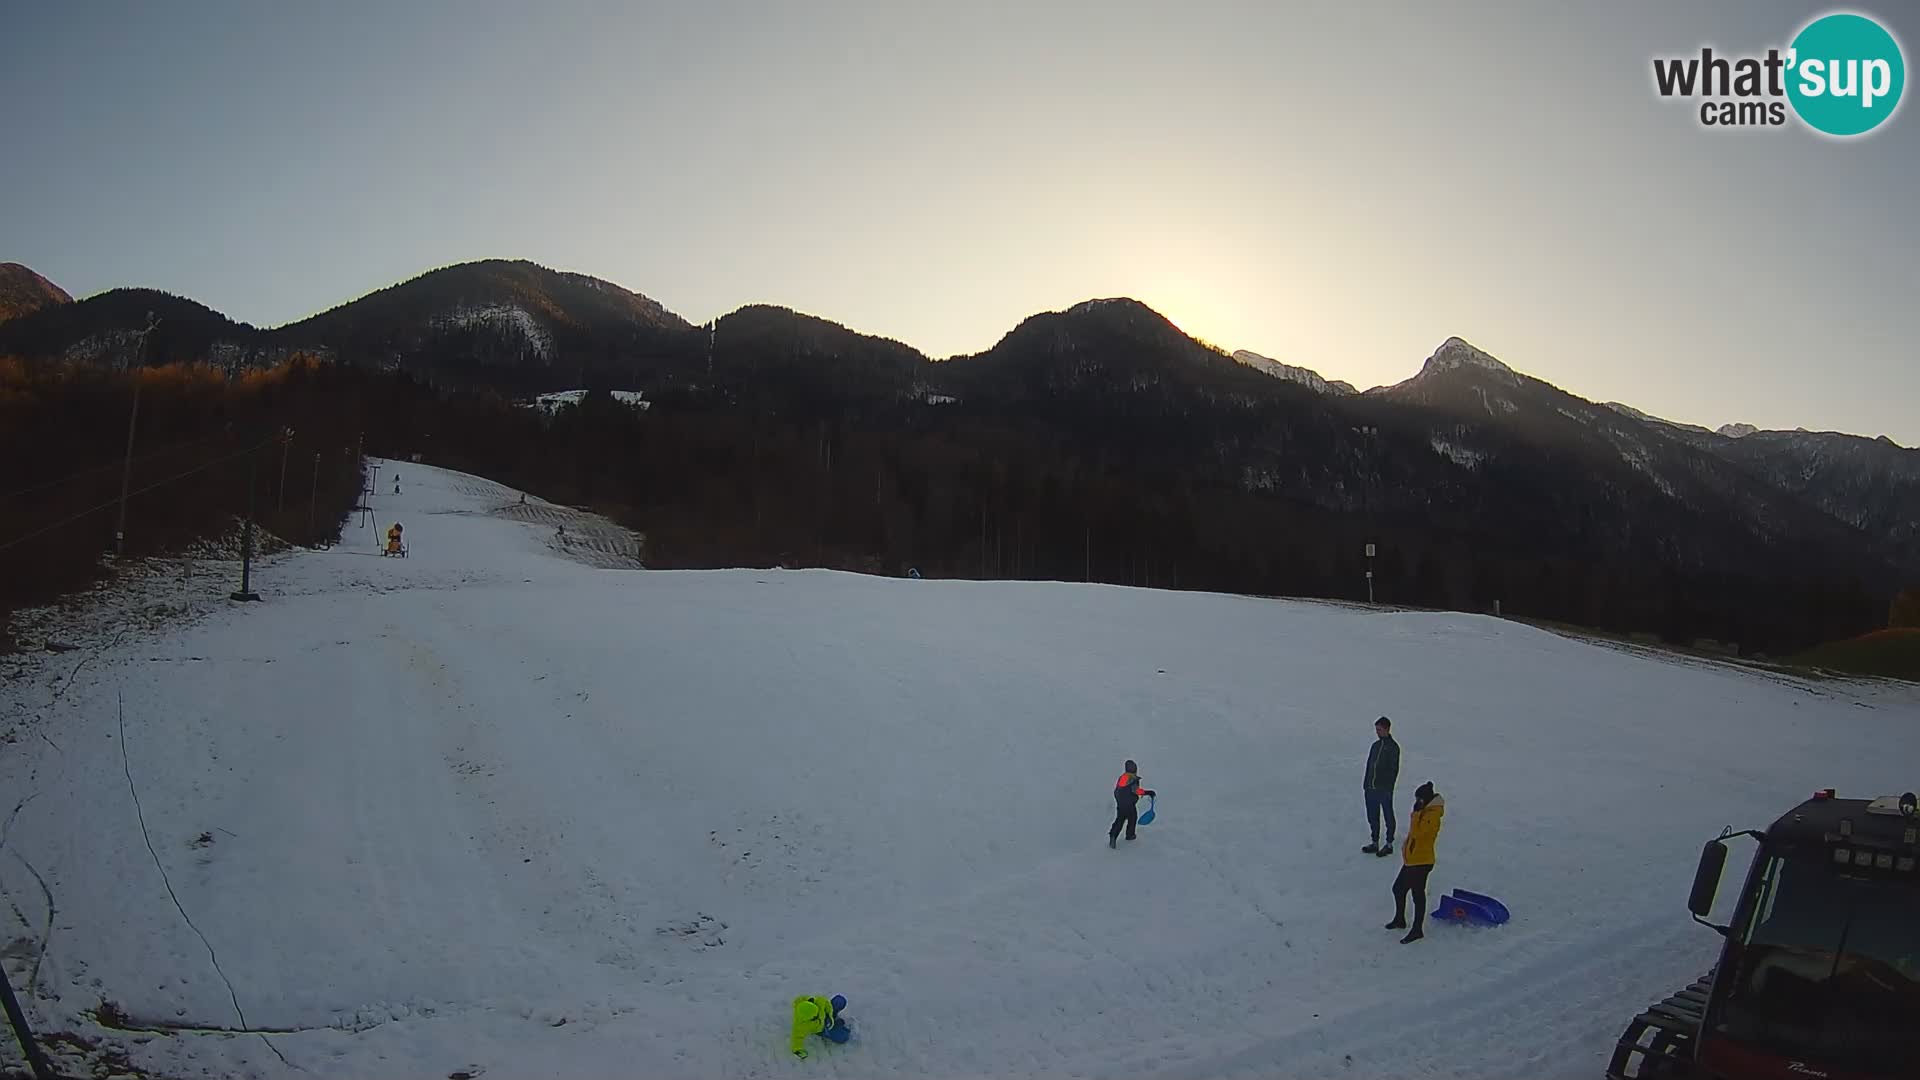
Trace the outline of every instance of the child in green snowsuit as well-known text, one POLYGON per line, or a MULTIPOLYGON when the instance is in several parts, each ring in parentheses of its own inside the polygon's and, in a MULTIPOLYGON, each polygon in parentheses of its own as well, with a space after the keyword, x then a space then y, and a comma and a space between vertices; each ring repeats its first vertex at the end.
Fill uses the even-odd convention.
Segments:
POLYGON ((803 1059, 807 1057, 805 1042, 808 1036, 816 1034, 836 1043, 846 1043, 852 1032, 839 1014, 848 1005, 844 996, 834 995, 831 999, 814 996, 800 996, 793 999, 793 1018, 790 1040, 790 1049, 795 1056, 803 1059))

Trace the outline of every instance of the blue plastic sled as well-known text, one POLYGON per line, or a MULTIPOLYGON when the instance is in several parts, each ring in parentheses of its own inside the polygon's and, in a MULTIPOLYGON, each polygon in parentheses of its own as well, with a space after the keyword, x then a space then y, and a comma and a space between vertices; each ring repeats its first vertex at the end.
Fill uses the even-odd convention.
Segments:
POLYGON ((1149 796, 1149 805, 1146 811, 1138 817, 1137 824, 1144 826, 1152 823, 1155 818, 1155 796, 1149 796))
POLYGON ((1510 913, 1504 904, 1489 896, 1457 888, 1451 894, 1443 895, 1436 910, 1432 914, 1433 919, 1470 925, 1499 926, 1510 920, 1510 913))

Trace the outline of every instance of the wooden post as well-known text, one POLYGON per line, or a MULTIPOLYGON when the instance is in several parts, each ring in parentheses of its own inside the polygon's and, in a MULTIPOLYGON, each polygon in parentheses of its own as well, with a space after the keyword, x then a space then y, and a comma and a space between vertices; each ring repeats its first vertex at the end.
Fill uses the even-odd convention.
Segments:
POLYGON ((33 1036, 23 1011, 4 972, 0 970, 0 993, 4 994, 4 1006, 5 1012, 32 1070, 35 1080, 55 1080, 55 1076, 33 1036))
POLYGON ((250 453, 248 479, 248 509, 243 538, 243 575, 240 589, 229 596, 236 601, 258 601, 261 597, 250 588, 250 574, 254 543, 255 494, 257 465, 257 455, 250 453))

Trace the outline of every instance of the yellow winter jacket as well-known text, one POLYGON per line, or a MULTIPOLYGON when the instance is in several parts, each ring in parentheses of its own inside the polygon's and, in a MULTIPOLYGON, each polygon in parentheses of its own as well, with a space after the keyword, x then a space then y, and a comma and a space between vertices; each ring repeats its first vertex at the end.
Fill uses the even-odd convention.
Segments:
POLYGON ((1403 860, 1406 865, 1433 865, 1435 861, 1435 842, 1442 823, 1444 812, 1444 798, 1436 793, 1426 806, 1413 811, 1406 839, 1402 848, 1403 860))
POLYGON ((808 1036, 826 1031, 833 1026, 835 1018, 833 1006, 829 998, 810 996, 801 996, 793 999, 793 1018, 790 1041, 791 1052, 802 1057, 806 1056, 805 1043, 808 1036))

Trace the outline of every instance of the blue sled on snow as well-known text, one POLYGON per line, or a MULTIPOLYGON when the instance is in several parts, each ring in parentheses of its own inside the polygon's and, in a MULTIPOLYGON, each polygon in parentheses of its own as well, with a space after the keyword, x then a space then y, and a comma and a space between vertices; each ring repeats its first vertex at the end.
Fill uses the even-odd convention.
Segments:
POLYGON ((1504 904, 1489 896, 1457 888, 1451 894, 1443 895, 1431 917, 1437 920, 1459 923, 1464 925, 1499 926, 1510 920, 1510 913, 1504 904))
POLYGON ((1145 812, 1138 817, 1137 824, 1142 826, 1151 824, 1155 818, 1155 812, 1154 805, 1156 800, 1154 796, 1148 796, 1149 805, 1145 812))

